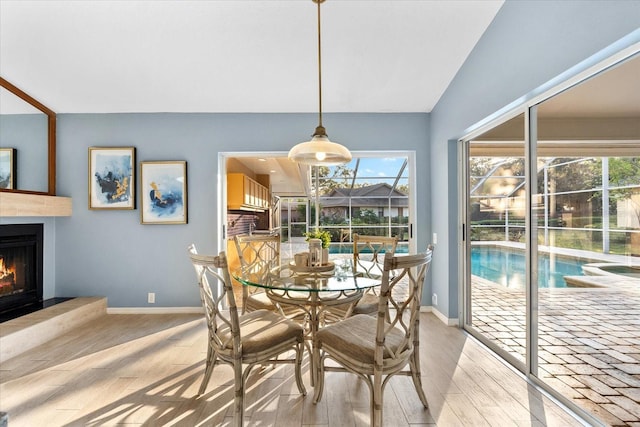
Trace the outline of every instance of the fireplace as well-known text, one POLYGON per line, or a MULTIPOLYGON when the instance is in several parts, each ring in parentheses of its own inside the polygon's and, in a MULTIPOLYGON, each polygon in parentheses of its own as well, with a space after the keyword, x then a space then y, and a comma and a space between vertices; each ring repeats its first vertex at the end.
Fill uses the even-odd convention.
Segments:
POLYGON ((14 224, 10 225, 0 225, 0 313, 4 313, 31 305, 42 303, 43 295, 43 224, 14 224))

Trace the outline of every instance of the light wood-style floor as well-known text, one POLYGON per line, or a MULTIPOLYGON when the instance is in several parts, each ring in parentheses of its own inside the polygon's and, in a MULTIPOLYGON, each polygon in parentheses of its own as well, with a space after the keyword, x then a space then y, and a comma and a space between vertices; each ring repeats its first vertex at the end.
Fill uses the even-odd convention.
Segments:
MULTIPOLYGON (((103 316, 0 365, 0 411, 9 412, 9 426, 98 426, 121 425, 214 426, 231 424, 233 393, 231 369, 224 365, 217 366, 205 395, 198 399, 194 397, 202 378, 206 350, 206 327, 201 316, 185 314, 110 315, 103 316)), ((391 427, 428 425, 433 426, 576 426, 581 424, 494 357, 459 329, 445 326, 432 314, 422 313, 421 344, 423 382, 430 405, 429 411, 423 408, 408 377, 393 378, 385 391, 384 424, 391 427)), ((323 400, 317 405, 313 405, 313 389, 309 383, 308 360, 305 360, 305 382, 308 392, 306 398, 299 395, 292 376, 292 366, 284 365, 262 371, 256 368, 249 378, 246 402, 247 426, 367 426, 369 422, 368 390, 364 382, 353 375, 328 372, 323 400)))

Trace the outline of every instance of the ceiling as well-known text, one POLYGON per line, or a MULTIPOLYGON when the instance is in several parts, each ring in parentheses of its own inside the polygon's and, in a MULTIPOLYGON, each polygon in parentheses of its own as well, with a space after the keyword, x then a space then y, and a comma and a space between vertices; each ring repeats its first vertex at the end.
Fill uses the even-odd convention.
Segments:
MULTIPOLYGON (((310 0, 142 1, 59 1, 0 0, 0 75, 59 113, 168 112, 318 112, 317 22, 316 5, 310 0)), ((323 112, 430 112, 502 5, 503 0, 386 0, 329 0, 322 4, 322 64, 323 112)))
POLYGON ((310 178, 309 166, 305 165, 297 164, 289 160, 286 155, 271 155, 256 157, 255 153, 233 158, 241 164, 242 168, 236 168, 228 163, 226 172, 242 172, 249 170, 258 175, 270 175, 270 188, 273 194, 282 197, 303 197, 309 194, 311 185, 310 178))
MULTIPOLYGON (((173 112, 260 112, 318 112, 317 20, 316 5, 310 0, 146 0, 62 1, 0 0, 0 75, 58 113, 173 112)), ((500 8, 504 0, 326 0, 322 5, 322 58, 323 112, 430 112, 500 8)), ((541 114, 568 117, 612 115, 638 118, 640 86, 631 87, 629 81, 639 85, 640 59, 547 101, 541 114)), ((265 163, 255 156, 239 159, 248 168, 259 174, 271 174, 276 193, 303 194, 306 172, 284 158, 270 157, 265 163)), ((0 111, 4 114, 24 108, 8 104, 13 98, 0 89, 0 111)))
POLYGON ((572 118, 640 118, 640 53, 631 58, 604 71, 588 79, 545 101, 539 113, 541 117, 572 118))

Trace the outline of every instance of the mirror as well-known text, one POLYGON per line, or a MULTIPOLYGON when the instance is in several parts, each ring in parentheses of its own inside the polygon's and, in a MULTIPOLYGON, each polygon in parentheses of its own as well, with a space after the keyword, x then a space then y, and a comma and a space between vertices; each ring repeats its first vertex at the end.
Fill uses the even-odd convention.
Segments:
POLYGON ((56 127, 56 116, 54 112, 0 76, 0 191, 55 195, 56 127))

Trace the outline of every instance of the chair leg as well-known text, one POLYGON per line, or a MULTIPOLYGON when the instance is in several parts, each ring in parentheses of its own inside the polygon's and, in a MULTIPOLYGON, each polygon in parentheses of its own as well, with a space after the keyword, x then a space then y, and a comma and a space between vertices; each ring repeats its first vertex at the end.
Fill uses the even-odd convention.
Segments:
POLYGON ((414 351, 411 356, 409 361, 410 369, 411 374, 416 391, 424 407, 428 409, 428 403, 422 386, 421 377, 420 363, 419 358, 419 349, 417 345, 414 345, 414 351))
POLYGON ((234 394, 234 427, 244 427, 244 377, 242 371, 242 363, 240 360, 236 360, 233 367, 234 371, 234 394))
POLYGON ((374 379, 372 388, 372 393, 370 405, 371 405, 371 416, 370 425, 373 427, 382 427, 383 405, 383 393, 384 393, 382 381, 382 375, 374 375, 374 379))
MULTIPOLYGON (((313 357, 316 361, 315 363, 315 367, 317 370, 315 376, 316 378, 314 388, 314 398, 313 403, 316 404, 321 400, 323 392, 324 382, 324 359, 320 357, 320 353, 319 349, 314 349, 313 357)), ((311 369, 314 369, 314 364, 312 363, 311 369)), ((314 376, 312 373, 312 378, 314 376)))
POLYGON ((198 392, 198 396, 202 395, 206 390, 209 381, 213 370, 215 366, 217 355, 215 351, 211 345, 209 345, 207 353, 205 373, 201 384, 198 392))
POLYGON ((295 372, 296 382, 299 390, 302 395, 306 396, 307 392, 302 379, 302 375, 301 371, 303 354, 304 350, 304 346, 302 342, 299 342, 296 347, 295 372))

